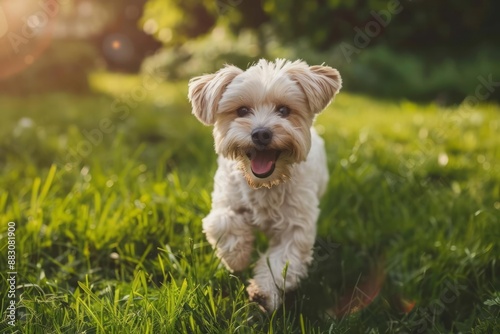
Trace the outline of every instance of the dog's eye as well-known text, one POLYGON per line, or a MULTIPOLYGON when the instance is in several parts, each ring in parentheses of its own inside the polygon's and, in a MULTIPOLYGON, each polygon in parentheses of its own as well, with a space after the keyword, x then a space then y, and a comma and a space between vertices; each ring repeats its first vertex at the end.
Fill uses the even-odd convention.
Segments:
POLYGON ((243 117, 250 113, 250 109, 248 107, 242 106, 244 107, 241 107, 237 109, 237 113, 238 117, 243 117))
POLYGON ((287 117, 290 113, 290 108, 286 106, 278 106, 276 110, 278 110, 277 111, 281 117, 287 117))

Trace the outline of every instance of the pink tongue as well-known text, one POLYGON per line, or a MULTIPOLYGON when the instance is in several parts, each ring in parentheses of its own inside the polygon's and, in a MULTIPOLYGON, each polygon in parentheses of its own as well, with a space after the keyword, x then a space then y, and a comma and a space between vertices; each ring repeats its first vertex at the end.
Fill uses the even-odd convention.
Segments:
POLYGON ((252 171, 256 174, 266 174, 272 169, 275 157, 276 157, 276 152, 273 150, 267 150, 265 151, 257 151, 255 156, 251 161, 251 165, 252 171))

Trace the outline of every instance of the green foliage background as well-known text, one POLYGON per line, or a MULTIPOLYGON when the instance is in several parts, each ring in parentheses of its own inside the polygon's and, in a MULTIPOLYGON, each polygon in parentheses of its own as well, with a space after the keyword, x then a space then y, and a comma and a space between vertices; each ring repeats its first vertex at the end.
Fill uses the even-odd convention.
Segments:
MULTIPOLYGON (((496 65, 500 54, 495 36, 500 32, 500 24, 495 15, 500 9, 499 2, 484 0, 472 2, 447 0, 443 1, 422 0, 418 1, 379 0, 365 1, 325 1, 275 0, 249 1, 243 0, 193 1, 173 1, 151 0, 146 3, 142 23, 153 18, 158 25, 157 35, 166 29, 171 32, 172 38, 166 41, 161 64, 175 77, 186 78, 192 76, 199 62, 211 62, 214 71, 226 62, 245 68, 258 57, 274 58, 279 57, 303 59, 312 63, 325 62, 340 69, 343 74, 346 89, 386 97, 403 97, 425 101, 434 100, 446 104, 460 103, 467 95, 473 95, 478 83, 478 75, 500 78, 500 67, 496 65), (388 22, 385 26, 379 23, 378 15, 388 22), (185 70, 179 69, 179 63, 185 66, 185 70), (379 30, 374 32, 373 23, 379 30)), ((500 94, 498 89, 490 94, 489 99, 500 100, 500 94)))

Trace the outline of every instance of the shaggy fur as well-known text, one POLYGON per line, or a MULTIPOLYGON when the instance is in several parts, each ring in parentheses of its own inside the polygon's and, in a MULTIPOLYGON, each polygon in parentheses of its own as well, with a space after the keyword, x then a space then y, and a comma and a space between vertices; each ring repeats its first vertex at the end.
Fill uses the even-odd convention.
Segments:
POLYGON ((311 261, 316 232, 316 221, 319 213, 318 204, 328 181, 328 173, 323 141, 311 126, 315 116, 327 106, 341 87, 341 79, 337 70, 326 66, 309 66, 304 62, 279 59, 273 62, 262 60, 245 71, 233 66, 227 66, 215 73, 193 78, 189 84, 189 98, 192 104, 193 114, 204 124, 214 126, 215 151, 219 156, 212 200, 212 210, 203 220, 203 231, 218 256, 230 271, 240 271, 248 267, 253 247, 254 229, 261 229, 269 238, 269 248, 256 263, 253 276, 247 289, 251 300, 259 302, 267 311, 272 312, 282 303, 283 292, 295 289, 301 278, 306 277, 308 265, 311 261), (288 264, 286 275, 283 278, 283 270, 288 264))

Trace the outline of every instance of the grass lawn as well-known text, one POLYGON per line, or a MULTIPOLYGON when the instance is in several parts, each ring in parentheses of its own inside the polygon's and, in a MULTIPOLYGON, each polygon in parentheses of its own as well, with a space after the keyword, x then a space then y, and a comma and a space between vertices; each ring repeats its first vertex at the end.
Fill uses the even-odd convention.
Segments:
MULTIPOLYGON (((500 106, 483 104, 472 110, 439 107, 434 104, 419 105, 406 101, 385 101, 341 92, 334 103, 317 119, 317 128, 326 140, 331 177, 328 191, 322 201, 314 263, 298 291, 288 297, 285 306, 270 316, 261 314, 257 306, 247 301, 245 286, 252 269, 236 276, 223 269, 201 232, 201 219, 209 212, 215 160, 210 129, 202 126, 190 113, 186 83, 160 83, 144 78, 97 74, 91 80, 100 93, 86 97, 55 93, 38 97, 0 97, 0 278, 2 282, 0 332, 47 333, 396 333, 500 332, 500 106), (15 222, 17 316, 14 328, 8 325, 5 311, 9 305, 7 282, 8 222, 15 222)), ((257 249, 264 250, 265 239, 259 235, 257 249)))

